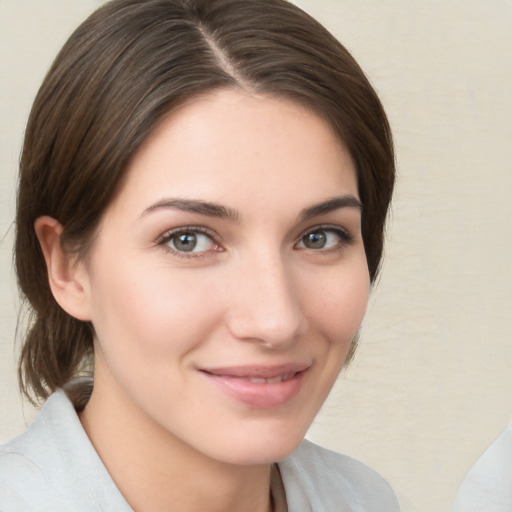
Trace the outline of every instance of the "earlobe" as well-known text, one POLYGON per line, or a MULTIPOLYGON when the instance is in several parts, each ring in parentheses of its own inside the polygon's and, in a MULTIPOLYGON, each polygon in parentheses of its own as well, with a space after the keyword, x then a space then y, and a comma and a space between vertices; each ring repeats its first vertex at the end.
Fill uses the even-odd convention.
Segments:
POLYGON ((47 216, 41 216, 35 222, 34 227, 45 259, 50 287, 53 295, 58 304, 69 314, 77 319, 86 321, 91 320, 89 310, 86 276, 83 271, 82 265, 78 264, 76 255, 65 250, 61 244, 62 225, 54 218, 47 216))

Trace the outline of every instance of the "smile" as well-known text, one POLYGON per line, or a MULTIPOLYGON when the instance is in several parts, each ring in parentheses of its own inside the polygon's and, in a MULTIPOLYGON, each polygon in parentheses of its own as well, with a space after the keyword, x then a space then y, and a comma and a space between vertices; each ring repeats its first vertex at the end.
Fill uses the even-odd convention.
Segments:
POLYGON ((283 375, 279 375, 275 377, 270 378, 254 377, 248 379, 250 382, 255 384, 274 383, 281 382, 289 380, 295 376, 295 373, 288 373, 283 375))
POLYGON ((303 387, 304 377, 309 368, 309 364, 297 363, 271 367, 261 367, 257 366, 205 369, 200 370, 201 374, 205 376, 208 381, 224 394, 248 407, 265 409, 283 406, 292 401, 299 393, 303 387))

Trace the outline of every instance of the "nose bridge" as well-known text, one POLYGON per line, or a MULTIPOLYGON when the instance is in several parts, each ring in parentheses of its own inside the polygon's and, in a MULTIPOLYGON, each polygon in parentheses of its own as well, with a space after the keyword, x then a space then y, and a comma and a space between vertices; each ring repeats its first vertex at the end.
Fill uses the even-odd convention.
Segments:
POLYGON ((274 347, 282 347, 292 343, 305 328, 305 320, 302 314, 293 271, 279 250, 260 250, 245 258, 240 259, 230 319, 230 329, 237 338, 258 341, 266 345, 274 347))

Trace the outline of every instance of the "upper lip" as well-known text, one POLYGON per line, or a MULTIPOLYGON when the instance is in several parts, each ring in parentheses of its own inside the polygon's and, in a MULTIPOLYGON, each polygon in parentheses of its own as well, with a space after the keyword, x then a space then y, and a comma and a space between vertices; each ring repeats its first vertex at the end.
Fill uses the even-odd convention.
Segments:
POLYGON ((282 375, 295 374, 303 371, 310 367, 310 363, 296 362, 295 362, 276 365, 250 365, 223 367, 201 368, 200 370, 211 375, 238 378, 258 378, 271 379, 282 375))

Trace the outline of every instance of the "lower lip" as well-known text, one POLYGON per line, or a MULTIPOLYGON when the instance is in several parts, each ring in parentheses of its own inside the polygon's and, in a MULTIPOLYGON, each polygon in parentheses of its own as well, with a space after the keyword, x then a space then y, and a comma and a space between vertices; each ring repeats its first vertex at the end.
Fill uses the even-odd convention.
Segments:
POLYGON ((280 407, 292 401, 299 393, 302 387, 305 371, 302 371, 295 374, 292 378, 285 381, 271 383, 267 382, 263 383, 254 383, 242 378, 223 375, 216 375, 205 372, 201 372, 208 380, 218 386, 223 392, 250 407, 265 409, 280 407))

